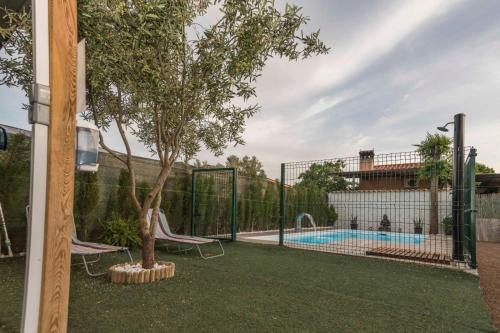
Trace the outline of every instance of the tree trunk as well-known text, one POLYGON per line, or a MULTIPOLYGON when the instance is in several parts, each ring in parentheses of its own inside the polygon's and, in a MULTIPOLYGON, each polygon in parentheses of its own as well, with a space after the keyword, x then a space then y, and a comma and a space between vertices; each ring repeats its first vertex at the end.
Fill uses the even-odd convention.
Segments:
POLYGON ((431 205, 430 218, 430 229, 429 233, 432 234, 438 234, 439 230, 439 226, 438 203, 438 185, 439 181, 438 177, 434 176, 431 178, 430 191, 430 201, 431 205))
POLYGON ((142 254, 142 265, 144 269, 150 269, 154 267, 155 259, 154 246, 155 248, 155 241, 154 237, 146 236, 147 237, 143 237, 143 242, 142 247, 143 245, 142 254))

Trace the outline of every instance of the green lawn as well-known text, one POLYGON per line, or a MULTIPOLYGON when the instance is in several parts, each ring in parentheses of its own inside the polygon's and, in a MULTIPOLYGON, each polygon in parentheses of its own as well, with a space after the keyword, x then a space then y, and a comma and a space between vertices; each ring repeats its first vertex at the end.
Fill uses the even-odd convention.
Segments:
MULTIPOLYGON (((160 250, 159 258, 175 261, 177 275, 172 279, 148 285, 113 285, 104 278, 89 278, 79 266, 72 273, 69 318, 69 332, 332 332, 357 332, 361 331, 380 332, 431 332, 494 332, 476 277, 461 272, 392 261, 336 255, 269 246, 240 243, 227 243, 225 257, 204 261, 193 255, 169 255, 160 250)), ((24 259, 0 260, 0 331, 18 332, 22 302, 24 259)), ((104 264, 123 261, 125 257, 107 256, 104 264)))

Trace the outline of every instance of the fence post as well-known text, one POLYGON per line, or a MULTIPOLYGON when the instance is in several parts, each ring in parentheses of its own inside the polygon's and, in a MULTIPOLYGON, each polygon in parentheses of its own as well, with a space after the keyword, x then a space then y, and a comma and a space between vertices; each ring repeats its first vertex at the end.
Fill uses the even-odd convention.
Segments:
POLYGON ((475 159, 477 155, 475 148, 472 148, 469 154, 470 161, 470 165, 468 165, 469 171, 468 177, 470 177, 470 208, 469 206, 470 212, 470 238, 469 253, 471 262, 470 263, 471 268, 477 268, 476 253, 476 201, 475 203, 476 198, 475 187, 476 189, 475 174, 475 169, 476 163, 475 159))
POLYGON ((452 197, 453 212, 452 210, 454 224, 453 233, 453 260, 464 261, 464 203, 464 121, 465 115, 461 113, 454 116, 454 143, 453 158, 453 188, 452 197))
POLYGON ((196 182, 196 178, 195 173, 196 175, 196 171, 194 168, 192 171, 192 178, 191 197, 192 195, 191 202, 191 236, 195 236, 195 219, 194 221, 195 213, 195 192, 196 182))
POLYGON ((279 245, 282 246, 284 242, 284 237, 285 215, 285 165, 283 162, 281 165, 281 172, 280 193, 280 212, 279 233, 279 245))
POLYGON ((236 223, 237 217, 237 189, 238 175, 237 168, 233 168, 233 172, 232 203, 232 210, 231 223, 232 241, 236 241, 237 237, 237 227, 236 223))

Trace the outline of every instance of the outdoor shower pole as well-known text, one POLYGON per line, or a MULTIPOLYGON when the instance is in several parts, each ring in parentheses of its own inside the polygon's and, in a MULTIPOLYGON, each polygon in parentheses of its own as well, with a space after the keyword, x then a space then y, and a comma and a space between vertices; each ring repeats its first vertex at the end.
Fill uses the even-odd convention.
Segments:
POLYGON ((454 131, 453 154, 453 178, 452 183, 453 187, 452 196, 452 211, 454 224, 453 231, 453 260, 464 261, 464 234, 463 230, 464 222, 464 128, 465 114, 461 113, 454 116, 454 131))

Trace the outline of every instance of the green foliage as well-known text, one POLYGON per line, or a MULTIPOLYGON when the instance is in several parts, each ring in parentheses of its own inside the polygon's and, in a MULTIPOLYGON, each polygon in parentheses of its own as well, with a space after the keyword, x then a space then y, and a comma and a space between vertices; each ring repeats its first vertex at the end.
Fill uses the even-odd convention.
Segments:
POLYGON ((105 219, 109 219, 111 218, 113 213, 118 212, 118 198, 117 196, 118 188, 113 186, 110 190, 107 203, 106 206, 105 219))
POLYGON ((89 229, 96 219, 94 211, 99 201, 99 187, 97 181, 98 180, 97 173, 89 172, 76 172, 75 183, 75 190, 74 211, 75 223, 78 233, 79 238, 83 240, 88 240, 89 233, 89 229))
POLYGON ((26 225, 25 207, 29 202, 29 183, 30 161, 30 139, 22 134, 9 136, 9 145, 7 151, 0 151, 0 199, 4 212, 5 218, 9 227, 15 226, 22 227, 26 225))
POLYGON ((300 185, 313 188, 316 187, 327 192, 338 191, 347 189, 350 183, 343 177, 338 174, 342 171, 345 165, 341 159, 335 162, 326 162, 322 164, 312 164, 307 171, 304 172, 299 175, 299 179, 301 179, 300 185))
POLYGON ((451 146, 452 140, 448 137, 444 135, 427 133, 426 138, 417 145, 417 150, 420 154, 422 161, 422 165, 419 170, 419 179, 424 180, 429 180, 434 177, 436 177, 442 182, 448 182, 451 178, 451 173, 452 169, 451 164, 451 158, 452 150, 451 146))
POLYGON ((330 205, 327 205, 326 210, 326 215, 327 221, 329 225, 333 225, 338 219, 338 214, 335 209, 334 206, 330 205))
POLYGON ((243 143, 241 135, 247 118, 251 116, 259 109, 258 105, 234 103, 234 98, 240 98, 245 101, 256 95, 255 83, 269 57, 276 56, 295 60, 325 53, 329 50, 320 40, 318 32, 307 34, 302 32, 302 27, 308 22, 308 18, 302 15, 298 6, 287 5, 283 12, 278 11, 273 2, 265 0, 243 1, 162 2, 154 1, 136 1, 126 2, 115 0, 104 2, 87 0, 79 2, 79 35, 87 40, 87 68, 90 110, 85 116, 95 119, 101 128, 107 129, 112 121, 130 129, 146 146, 162 158, 174 156, 181 152, 186 156, 193 156, 203 145, 218 155, 229 143, 243 143), (204 27, 196 21, 214 6, 219 6, 220 17, 217 23, 204 27), (178 141, 172 145, 174 138, 178 141))
POLYGON ((151 186, 146 182, 144 181, 139 183, 136 189, 138 196, 139 202, 144 202, 148 193, 151 191, 151 186))
POLYGON ((124 246, 132 248, 140 246, 141 240, 139 236, 138 237, 137 223, 135 220, 124 218, 119 215, 114 213, 110 219, 106 221, 102 224, 102 228, 101 241, 107 244, 119 246, 124 246))
POLYGON ((125 218, 129 218, 134 217, 137 215, 134 204, 133 204, 131 196, 131 179, 129 174, 126 169, 121 169, 118 181, 118 186, 116 195, 117 197, 117 201, 118 211, 121 217, 125 218))
MULTIPOLYGON (((204 146, 219 156, 229 144, 244 144, 242 136, 246 120, 259 110, 259 106, 248 101, 256 95, 256 80, 261 74, 267 61, 274 56, 292 60, 304 59, 314 55, 328 53, 328 48, 319 38, 319 31, 307 33, 302 30, 309 20, 296 5, 286 5, 281 12, 272 0, 182 1, 110 0, 106 1, 82 0, 78 2, 78 37, 86 39, 87 100, 89 107, 82 116, 93 121, 104 132, 115 122, 127 150, 128 159, 132 154, 126 133, 132 134, 159 158, 162 169, 147 200, 142 202, 143 208, 149 208, 163 188, 168 175, 179 156, 192 157, 204 146), (210 9, 219 9, 218 22, 204 27, 198 22, 210 9)), ((32 77, 30 18, 29 13, 20 15, 10 13, 10 27, 1 30, 2 37, 10 37, 6 52, 12 56, 0 58, 1 83, 22 87, 28 92, 32 77)), ((129 187, 132 205, 119 190, 117 194, 119 210, 124 216, 130 216, 132 208, 138 208, 138 199, 134 191, 135 178, 129 187)), ((127 164, 130 175, 135 176, 132 164, 127 164)), ((148 266, 152 263, 153 254, 148 253, 148 266)), ((147 235, 148 230, 141 228, 142 236, 147 235)))
POLYGON ((477 174, 490 174, 495 173, 495 170, 493 168, 489 167, 484 164, 476 162, 475 166, 475 170, 477 174))
POLYGON ((234 155, 230 155, 227 159, 226 163, 226 167, 230 167, 238 169, 238 175, 253 178, 267 178, 266 174, 263 168, 263 164, 254 156, 251 157, 246 155, 241 159, 234 155))
MULTIPOLYGON (((0 85, 4 85, 8 87, 21 87, 28 97, 32 81, 32 55, 31 32, 32 28, 31 21, 31 12, 23 9, 19 12, 0 7, 0 17, 9 24, 0 27, 0 38, 2 41, 2 55, 0 58, 0 85)), ((28 105, 23 105, 26 110, 28 105)))

